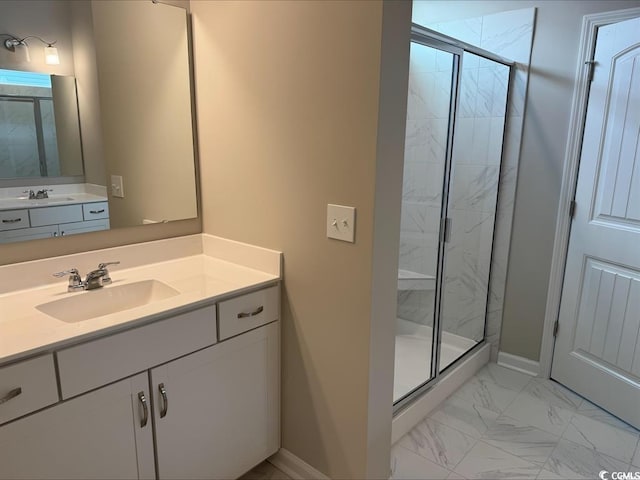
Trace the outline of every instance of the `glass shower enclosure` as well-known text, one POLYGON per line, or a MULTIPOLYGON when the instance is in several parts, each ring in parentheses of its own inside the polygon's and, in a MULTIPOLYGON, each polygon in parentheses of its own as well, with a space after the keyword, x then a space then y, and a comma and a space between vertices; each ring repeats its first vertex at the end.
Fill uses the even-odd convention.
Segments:
POLYGON ((511 66, 509 61, 414 24, 412 29, 405 148, 399 260, 394 391, 394 409, 399 410, 435 383, 440 376, 458 360, 484 342, 491 260, 511 66))

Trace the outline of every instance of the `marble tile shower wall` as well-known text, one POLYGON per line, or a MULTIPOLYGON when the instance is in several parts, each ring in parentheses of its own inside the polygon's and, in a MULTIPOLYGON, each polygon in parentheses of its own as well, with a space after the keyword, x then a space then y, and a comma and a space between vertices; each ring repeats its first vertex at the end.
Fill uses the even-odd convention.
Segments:
MULTIPOLYGON (((492 257, 486 337, 492 346, 492 359, 497 357, 502 317, 502 313, 521 137, 536 9, 516 10, 475 18, 430 25, 428 18, 421 18, 418 10, 414 9, 414 22, 495 53, 516 62, 514 76, 507 113, 507 128, 504 134, 503 160, 499 178, 499 191, 495 221, 494 252, 492 257)), ((437 221, 427 225, 429 209, 421 216, 418 204, 422 202, 439 208, 442 183, 442 162, 436 170, 433 158, 444 158, 444 143, 440 141, 446 134, 446 120, 435 118, 420 120, 412 115, 417 112, 412 106, 408 113, 400 250, 400 268, 431 274, 435 272, 436 255, 432 253, 436 247, 439 226, 437 221), (430 171, 427 157, 432 159, 430 171), (424 152, 433 153, 430 158, 424 152)), ((456 149, 470 148, 482 152, 495 148, 498 132, 499 114, 492 121, 480 120, 471 115, 474 94, 461 99, 461 106, 468 109, 459 121, 459 131, 466 131, 456 149)), ((433 292, 399 292, 398 317, 428 324, 432 319, 433 292), (429 313, 419 313, 420 309, 429 313)), ((454 227, 452 236, 461 238, 451 244, 474 245, 482 229, 489 228, 489 221, 482 221, 482 213, 489 214, 481 208, 471 208, 454 227)), ((477 69, 467 57, 463 70, 464 79, 484 86, 490 73, 478 60, 477 69)), ((480 186, 483 177, 480 171, 484 168, 484 175, 491 171, 484 167, 498 168, 483 161, 484 154, 473 156, 466 168, 466 181, 471 182, 475 172, 480 186)), ((495 113, 486 88, 481 88, 480 95, 475 94, 474 115, 482 109, 495 113)), ((419 90, 410 77, 409 106, 415 100, 426 101, 425 95, 430 90, 419 90)), ((439 60, 438 56, 423 63, 431 66, 436 77, 439 60)), ((446 94, 436 102, 448 101, 446 94)), ((465 174, 459 184, 464 184, 465 174)), ((474 278, 484 274, 480 271, 474 278)), ((457 206, 462 206, 460 197, 457 206)))
MULTIPOLYGON (((400 241, 400 253, 399 268, 406 270, 435 277, 437 265, 439 226, 442 196, 445 154, 449 120, 450 89, 452 70, 452 55, 412 43, 407 114, 400 241)), ((434 290, 407 290, 398 292, 398 317, 431 327, 433 323, 434 290)))

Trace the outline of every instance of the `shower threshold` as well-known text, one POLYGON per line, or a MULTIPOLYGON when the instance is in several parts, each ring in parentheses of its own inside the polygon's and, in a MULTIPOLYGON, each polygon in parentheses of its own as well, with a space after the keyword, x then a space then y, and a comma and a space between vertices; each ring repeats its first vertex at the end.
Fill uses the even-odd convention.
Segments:
MULTIPOLYGON (((432 326, 420 325, 413 322, 398 318, 396 326, 394 379, 394 402, 427 381, 430 377, 430 370, 432 343, 432 326)), ((440 369, 442 370, 455 361, 476 344, 475 340, 470 339, 444 331, 443 330, 440 357, 440 369)))

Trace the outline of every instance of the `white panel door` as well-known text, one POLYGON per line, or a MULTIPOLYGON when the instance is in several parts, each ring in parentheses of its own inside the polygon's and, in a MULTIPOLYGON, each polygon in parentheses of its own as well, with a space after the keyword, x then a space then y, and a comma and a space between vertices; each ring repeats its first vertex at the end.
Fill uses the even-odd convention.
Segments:
POLYGON ((118 382, 54 406, 0 427, 0 479, 6 479, 150 479, 155 478, 152 426, 148 391, 148 375, 144 373, 118 382), (144 412, 138 394, 144 394, 147 401, 148 420, 143 426, 144 412))
POLYGON ((590 92, 576 195, 577 206, 571 232, 552 371, 552 377, 636 427, 640 427, 640 72, 640 17, 599 28, 595 56, 596 65, 590 92))
POLYGON ((278 450, 280 442, 279 417, 279 322, 274 322, 153 369, 151 375, 154 398, 154 416, 159 479, 232 479, 240 476, 278 450))

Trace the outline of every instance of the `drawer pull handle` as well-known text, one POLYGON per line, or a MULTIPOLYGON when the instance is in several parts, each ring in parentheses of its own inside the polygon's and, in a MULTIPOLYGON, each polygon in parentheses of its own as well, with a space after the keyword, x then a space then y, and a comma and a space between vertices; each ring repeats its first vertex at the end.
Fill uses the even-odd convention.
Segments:
POLYGON ((141 419, 140 424, 141 428, 143 428, 147 425, 148 419, 148 409, 146 397, 142 391, 138 393, 138 398, 142 407, 143 411, 143 415, 141 419))
POLYGON ((158 386, 159 391, 162 397, 163 403, 160 413, 160 418, 164 418, 165 417, 167 413, 168 405, 167 393, 165 388, 164 383, 160 383, 158 386))
POLYGON ((97 214, 104 213, 105 211, 105 209, 101 209, 99 210, 90 210, 90 214, 97 214))
POLYGON ((243 318, 252 317, 258 315, 263 312, 264 308, 263 306, 259 306, 255 311, 247 313, 243 312, 237 314, 237 318, 239 319, 243 318))
POLYGON ((22 389, 23 388, 19 387, 10 391, 5 397, 1 398, 0 399, 0 404, 3 404, 14 398, 18 396, 22 393, 22 389))
POLYGON ((22 221, 21 216, 20 218, 8 219, 4 219, 3 218, 2 223, 7 223, 11 224, 13 223, 17 223, 21 221, 22 221))

